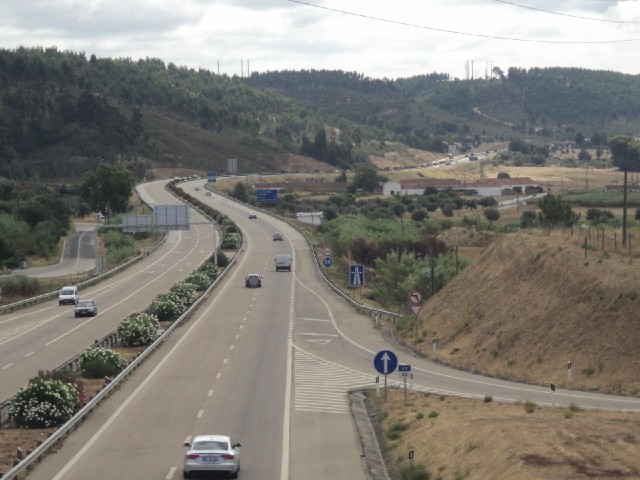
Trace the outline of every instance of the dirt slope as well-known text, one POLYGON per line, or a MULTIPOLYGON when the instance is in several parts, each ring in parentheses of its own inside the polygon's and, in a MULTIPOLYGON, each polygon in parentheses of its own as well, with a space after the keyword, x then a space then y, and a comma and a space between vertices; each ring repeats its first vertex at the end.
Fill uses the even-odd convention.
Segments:
POLYGON ((466 369, 509 379, 544 385, 553 380, 561 388, 567 388, 567 361, 572 360, 572 388, 638 396, 640 389, 640 328, 639 259, 633 263, 627 258, 590 249, 586 261, 583 249, 560 238, 519 233, 500 237, 459 276, 425 304, 420 312, 422 343, 417 345, 427 356, 431 356, 431 338, 435 335, 439 339, 438 360, 466 369))

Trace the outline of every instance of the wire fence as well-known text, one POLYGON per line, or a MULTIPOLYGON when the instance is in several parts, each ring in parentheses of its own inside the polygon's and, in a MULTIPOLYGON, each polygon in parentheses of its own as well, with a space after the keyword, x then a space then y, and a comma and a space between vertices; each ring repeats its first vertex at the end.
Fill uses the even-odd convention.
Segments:
POLYGON ((631 262, 635 258, 640 258, 640 234, 637 230, 627 231, 626 238, 623 237, 622 229, 603 228, 584 224, 550 231, 552 235, 560 235, 565 239, 580 247, 585 249, 585 253, 589 251, 598 251, 628 257, 631 262))

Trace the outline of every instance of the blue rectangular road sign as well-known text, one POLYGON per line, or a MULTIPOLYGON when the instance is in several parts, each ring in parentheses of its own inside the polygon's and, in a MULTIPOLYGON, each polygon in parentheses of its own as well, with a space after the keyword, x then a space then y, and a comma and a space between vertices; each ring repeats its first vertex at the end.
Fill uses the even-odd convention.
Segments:
POLYGON ((257 203, 277 203, 277 195, 278 189, 256 189, 256 199, 257 203))
POLYGON ((365 280, 365 270, 364 265, 350 265, 349 280, 349 284, 351 287, 358 286, 364 286, 365 280))

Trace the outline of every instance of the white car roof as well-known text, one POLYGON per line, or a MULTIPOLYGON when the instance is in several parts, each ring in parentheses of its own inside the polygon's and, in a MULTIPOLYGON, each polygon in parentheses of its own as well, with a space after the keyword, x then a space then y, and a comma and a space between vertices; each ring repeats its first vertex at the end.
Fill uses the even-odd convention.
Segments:
POLYGON ((229 436, 221 435, 198 435, 193 438, 192 444, 196 442, 207 441, 225 441, 229 442, 230 441, 230 437, 229 436))

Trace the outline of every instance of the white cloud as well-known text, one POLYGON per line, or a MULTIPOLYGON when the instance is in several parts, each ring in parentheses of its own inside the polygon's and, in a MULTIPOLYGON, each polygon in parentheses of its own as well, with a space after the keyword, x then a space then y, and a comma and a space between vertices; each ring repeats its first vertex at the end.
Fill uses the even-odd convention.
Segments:
POLYGON ((483 75, 489 64, 506 70, 512 66, 521 68, 559 66, 614 70, 638 75, 638 63, 634 59, 640 40, 621 43, 580 43, 640 38, 640 5, 632 1, 462 0, 312 0, 316 7, 285 0, 28 0, 0 0, 0 43, 3 47, 38 46, 93 53, 100 57, 157 58, 180 65, 206 68, 228 74, 241 74, 241 62, 249 60, 252 71, 314 69, 337 69, 360 72, 368 76, 393 78, 434 72, 444 72, 463 79, 472 60, 476 75, 483 75))

